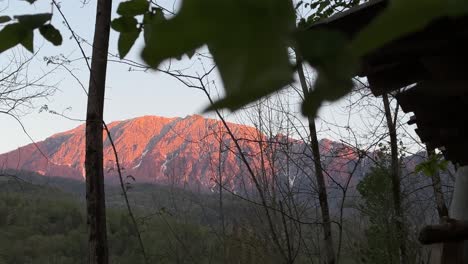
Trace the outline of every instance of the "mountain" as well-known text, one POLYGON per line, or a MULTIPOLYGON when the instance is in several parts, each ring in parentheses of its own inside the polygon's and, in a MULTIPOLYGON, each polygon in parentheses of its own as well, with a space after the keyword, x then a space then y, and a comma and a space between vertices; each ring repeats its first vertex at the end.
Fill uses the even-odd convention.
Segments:
MULTIPOLYGON (((256 175, 259 182, 264 183, 266 179, 274 175, 290 184, 301 181, 309 181, 312 170, 310 150, 304 142, 279 135, 269 138, 253 127, 231 123, 227 123, 249 164, 247 167, 238 153, 235 143, 227 132, 221 121, 213 119, 208 119, 198 115, 194 115, 183 118, 170 118, 154 116, 146 116, 110 123, 108 127, 114 141, 126 181, 151 182, 206 189, 215 187, 217 182, 222 182, 225 187, 230 189, 249 188, 254 184, 249 176, 251 171, 256 175)), ((27 145, 16 150, 0 155, 0 167, 11 169, 33 171, 43 175, 64 177, 83 180, 84 176, 85 144, 85 126, 81 125, 74 129, 53 135, 43 141, 27 145)), ((324 139, 320 141, 324 167, 332 175, 344 179, 352 169, 357 157, 351 148, 346 147, 340 143, 324 139)), ((118 181, 116 170, 114 153, 108 137, 104 131, 104 161, 106 181, 118 181)))

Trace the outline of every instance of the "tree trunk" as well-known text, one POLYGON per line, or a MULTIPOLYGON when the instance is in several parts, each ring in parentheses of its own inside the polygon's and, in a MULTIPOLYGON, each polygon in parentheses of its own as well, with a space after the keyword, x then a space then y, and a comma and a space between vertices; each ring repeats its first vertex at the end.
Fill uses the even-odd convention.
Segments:
POLYGON ((89 245, 89 263, 96 264, 108 264, 108 252, 106 224, 103 160, 103 116, 105 85, 107 64, 107 55, 108 53, 112 0, 98 0, 97 4, 96 21, 93 46, 88 99, 86 122, 86 153, 85 160, 86 182, 87 218, 88 229, 89 235, 88 239, 89 245))
MULTIPOLYGON (((323 225, 324 236, 324 240, 326 259, 326 264, 335 264, 336 260, 331 229, 331 224, 327 194, 324 176, 321 163, 321 156, 319 150, 319 145, 314 117, 309 116, 308 119, 311 144, 312 153, 314 162, 315 174, 318 187, 319 204, 320 204, 323 225)), ((296 58, 300 83, 305 96, 309 91, 305 77, 302 63, 302 59, 296 50, 296 58)))
POLYGON ((398 145, 396 129, 396 125, 392 118, 389 100, 387 94, 383 94, 383 99, 385 115, 390 138, 391 158, 392 191, 393 195, 394 208, 395 212, 395 221, 396 227, 398 234, 399 249, 400 253, 400 264, 408 264, 408 259, 406 245, 406 233, 404 225, 404 218, 402 210, 401 201, 400 178, 400 167, 398 153, 398 145))
MULTIPOLYGON (((438 212, 439 218, 440 223, 443 223, 444 219, 444 218, 448 217, 448 210, 446 205, 442 188, 441 180, 439 171, 435 171, 431 176, 432 184, 436 203, 436 207, 438 212)), ((436 154, 434 150, 427 149, 428 158, 429 157, 436 154)))

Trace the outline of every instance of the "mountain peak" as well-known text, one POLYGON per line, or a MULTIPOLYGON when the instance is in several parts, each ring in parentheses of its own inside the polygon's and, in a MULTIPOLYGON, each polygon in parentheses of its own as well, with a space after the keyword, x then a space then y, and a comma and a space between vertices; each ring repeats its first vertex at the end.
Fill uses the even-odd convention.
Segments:
MULTIPOLYGON (((245 186, 245 179, 248 170, 238 157, 235 145, 219 120, 205 118, 200 115, 189 115, 183 118, 177 117, 165 117, 148 115, 126 120, 113 122, 108 125, 119 156, 120 164, 124 169, 124 176, 131 175, 139 182, 155 182, 180 185, 187 185, 209 188, 215 185, 219 176, 219 168, 223 173, 223 184, 227 187, 235 188, 241 185, 245 186)), ((73 129, 56 134, 36 144, 30 144, 11 152, 0 155, 0 163, 6 168, 35 171, 48 176, 62 176, 72 178, 83 179, 84 175, 85 143, 85 126, 83 124, 73 129)), ((253 169, 257 171, 263 168, 260 163, 261 146, 258 141, 259 137, 267 138, 255 128, 243 125, 229 123, 230 128, 235 137, 243 139, 238 142, 249 160, 253 169)), ((116 179, 115 164, 113 150, 106 134, 104 134, 104 163, 107 179, 116 179)), ((288 142, 298 148, 306 145, 301 141, 288 139, 283 136, 282 143, 288 142)), ((327 149, 333 145, 332 141, 324 139, 320 143, 327 149)))

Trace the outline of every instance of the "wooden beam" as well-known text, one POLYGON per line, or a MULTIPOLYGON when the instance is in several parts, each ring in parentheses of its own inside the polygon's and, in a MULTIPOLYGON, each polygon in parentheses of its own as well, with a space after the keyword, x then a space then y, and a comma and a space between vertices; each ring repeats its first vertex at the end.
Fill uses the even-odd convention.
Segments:
POLYGON ((437 243, 454 242, 468 240, 468 221, 463 221, 452 219, 448 219, 447 223, 443 224, 426 226, 420 232, 418 240, 425 245, 437 243))

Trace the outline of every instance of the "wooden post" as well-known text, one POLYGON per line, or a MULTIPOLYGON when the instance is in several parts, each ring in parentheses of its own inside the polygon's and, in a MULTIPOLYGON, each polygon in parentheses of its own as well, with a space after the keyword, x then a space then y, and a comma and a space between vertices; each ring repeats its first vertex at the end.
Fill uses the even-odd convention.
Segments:
MULTIPOLYGON (((451 218, 458 220, 468 220, 468 166, 463 166, 458 169, 456 175, 455 189, 453 195, 452 201, 449 214, 451 218)), ((445 246, 444 249, 443 258, 448 258, 453 257, 454 254, 457 254, 457 260, 461 262, 450 262, 453 263, 467 263, 468 259, 468 244, 465 240, 465 242, 458 242, 462 244, 458 245, 460 246, 454 245, 452 247, 456 252, 449 252, 445 253, 445 246)))

